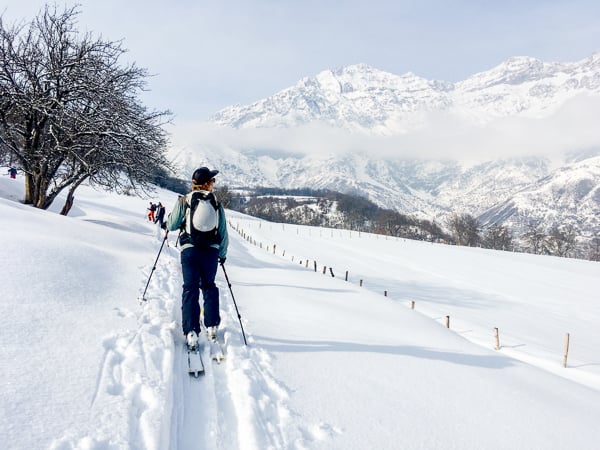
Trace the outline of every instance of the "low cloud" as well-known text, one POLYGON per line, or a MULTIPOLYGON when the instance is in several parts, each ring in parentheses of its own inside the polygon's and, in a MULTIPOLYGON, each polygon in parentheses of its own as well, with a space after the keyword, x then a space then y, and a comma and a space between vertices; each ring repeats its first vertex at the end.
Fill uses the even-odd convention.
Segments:
POLYGON ((600 148, 600 126, 596 123, 600 113, 600 95, 580 95, 565 102, 557 109, 541 118, 515 116, 492 119, 478 125, 455 112, 433 113, 425 116, 417 130, 389 136, 380 136, 341 130, 322 123, 313 123, 293 128, 277 128, 235 129, 215 126, 209 123, 197 123, 179 124, 173 131, 173 145, 177 148, 223 150, 281 152, 295 154, 320 154, 324 155, 354 152, 362 152, 378 157, 395 158, 450 159, 462 161, 479 161, 522 156, 544 156, 553 157, 575 150, 600 148))

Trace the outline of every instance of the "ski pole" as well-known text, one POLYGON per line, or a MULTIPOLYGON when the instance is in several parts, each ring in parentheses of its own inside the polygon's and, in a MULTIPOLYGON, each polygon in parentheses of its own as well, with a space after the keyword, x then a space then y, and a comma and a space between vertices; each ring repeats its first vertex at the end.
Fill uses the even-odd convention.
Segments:
POLYGON ((220 263, 221 266, 225 276, 231 295, 236 311, 237 315, 240 325, 244 341, 244 343, 247 347, 247 342, 246 338, 241 319, 241 316, 238 309, 234 296, 232 289, 232 286, 230 282, 226 271, 224 265, 224 263, 220 263))
POLYGON ((145 295, 147 290, 153 273, 155 271, 158 260, 162 251, 164 245, 167 240, 168 235, 168 231, 167 231, 163 240, 159 251, 153 266, 150 274, 141 300, 146 302, 145 295))

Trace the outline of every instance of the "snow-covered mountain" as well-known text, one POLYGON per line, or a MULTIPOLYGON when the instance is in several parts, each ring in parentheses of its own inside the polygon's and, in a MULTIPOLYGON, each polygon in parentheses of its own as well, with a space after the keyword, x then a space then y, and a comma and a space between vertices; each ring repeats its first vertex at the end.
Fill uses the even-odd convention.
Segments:
POLYGON ((382 134, 388 134, 401 131, 418 123, 419 113, 429 110, 447 109, 451 104, 451 93, 455 86, 451 83, 426 80, 411 73, 400 76, 384 72, 363 64, 358 64, 337 69, 323 71, 313 78, 304 78, 294 86, 250 105, 229 107, 216 114, 213 119, 216 123, 237 128, 260 127, 292 127, 317 121, 327 123, 341 129, 366 131, 382 134))
POLYGON ((422 124, 427 112, 452 111, 478 122, 519 114, 534 117, 549 113, 569 99, 584 92, 600 93, 600 51, 581 61, 572 63, 546 63, 530 57, 514 57, 488 71, 476 74, 463 81, 456 83, 424 79, 412 73, 397 75, 381 71, 364 64, 353 65, 319 73, 315 78, 303 78, 296 85, 250 105, 228 107, 214 115, 211 119, 216 123, 233 128, 292 127, 313 122, 325 122, 338 128, 387 135, 408 131, 422 124))
MULTIPOLYGON (((514 57, 489 70, 455 83, 425 79, 411 73, 396 75, 361 64, 323 71, 314 77, 301 79, 296 85, 249 105, 228 107, 212 116, 211 126, 247 137, 254 133, 276 136, 268 140, 238 138, 235 142, 203 143, 187 153, 184 165, 186 174, 201 163, 220 168, 223 182, 233 186, 265 186, 326 188, 343 192, 361 193, 382 206, 431 219, 440 219, 452 212, 482 215, 487 223, 503 223, 519 211, 520 223, 531 213, 548 221, 559 221, 574 213, 579 227, 589 235, 600 232, 595 216, 600 204, 598 196, 586 197, 586 207, 580 206, 582 189, 563 187, 561 201, 557 202, 550 193, 566 182, 564 171, 575 174, 584 163, 590 172, 600 173, 600 135, 593 124, 594 112, 600 112, 600 56, 600 52, 578 62, 550 63, 527 57, 514 57), (589 152, 573 167, 573 153, 589 152), (524 192, 539 192, 535 197, 524 192), (543 185, 555 187, 541 190, 543 185), (321 134, 324 126, 330 131, 321 134)), ((592 191, 598 187, 598 177, 590 177, 584 184, 592 191)))
POLYGON ((529 223, 551 223, 571 226, 590 237, 595 237, 600 230, 600 157, 594 157, 559 168, 549 176, 544 177, 512 196, 507 200, 491 208, 481 216, 482 220, 507 224, 516 229, 522 229, 529 223))

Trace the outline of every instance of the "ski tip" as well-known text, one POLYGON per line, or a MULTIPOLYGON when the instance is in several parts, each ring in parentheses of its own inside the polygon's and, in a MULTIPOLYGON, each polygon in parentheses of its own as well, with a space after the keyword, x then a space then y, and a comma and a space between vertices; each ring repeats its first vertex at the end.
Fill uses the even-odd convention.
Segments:
POLYGON ((212 356, 212 360, 219 364, 225 360, 225 356, 223 355, 214 355, 216 356, 212 356))

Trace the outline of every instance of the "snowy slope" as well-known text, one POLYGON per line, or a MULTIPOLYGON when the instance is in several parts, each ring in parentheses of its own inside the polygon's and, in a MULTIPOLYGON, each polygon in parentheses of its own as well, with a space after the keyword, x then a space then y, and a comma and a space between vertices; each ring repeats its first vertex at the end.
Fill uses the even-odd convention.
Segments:
MULTIPOLYGON (((595 292, 600 270, 598 263, 443 246, 347 232, 267 223, 229 211, 231 244, 226 266, 250 344, 245 348, 229 290, 220 272, 218 279, 227 359, 222 365, 207 364, 207 375, 197 380, 184 373, 179 303, 181 275, 173 236, 159 259, 143 305, 138 302, 162 241, 155 228, 144 220, 146 200, 100 193, 84 187, 78 192, 73 218, 28 208, 6 197, 20 198, 21 182, 0 178, 0 244, 3 249, 0 278, 3 291, 0 314, 2 364, 0 433, 5 448, 158 449, 361 449, 368 448, 429 449, 596 448, 600 433, 600 379, 597 325, 600 315, 595 292), (562 367, 565 332, 572 333, 568 369, 562 367), (492 327, 500 327, 501 350, 493 350, 492 327), (332 267, 336 278, 322 274, 322 266, 332 267), (450 315, 450 331, 444 327, 444 316, 450 315)), ((177 195, 160 191, 156 195, 169 209, 177 195)))

